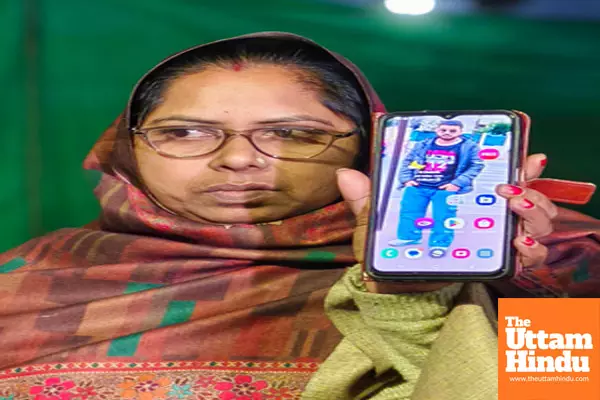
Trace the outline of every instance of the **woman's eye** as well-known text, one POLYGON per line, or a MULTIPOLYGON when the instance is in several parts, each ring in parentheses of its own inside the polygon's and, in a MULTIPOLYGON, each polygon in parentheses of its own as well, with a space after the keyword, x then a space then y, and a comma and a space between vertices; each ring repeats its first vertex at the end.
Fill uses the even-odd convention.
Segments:
POLYGON ((176 139, 183 138, 207 138, 214 137, 218 136, 218 133, 207 130, 201 129, 181 128, 176 129, 170 129, 161 131, 163 135, 176 139))
POLYGON ((311 131, 299 129, 291 129, 285 128, 287 129, 273 129, 265 130, 262 136, 266 137, 270 137, 284 139, 302 139, 310 136, 312 133, 311 131))
POLYGON ((270 129, 268 130, 263 131, 261 136, 266 137, 270 137, 287 138, 293 135, 292 130, 288 129, 270 129))
POLYGON ((319 130, 309 129, 283 128, 279 129, 267 129, 263 131, 257 139, 273 141, 284 141, 289 144, 306 145, 322 144, 327 143, 330 138, 328 134, 319 130))

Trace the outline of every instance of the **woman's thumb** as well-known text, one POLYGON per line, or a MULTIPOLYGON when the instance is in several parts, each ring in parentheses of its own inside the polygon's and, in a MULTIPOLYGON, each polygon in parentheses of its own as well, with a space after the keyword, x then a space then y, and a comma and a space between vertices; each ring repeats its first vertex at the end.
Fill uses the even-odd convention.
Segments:
POLYGON ((367 204, 370 196, 370 179, 364 174, 355 170, 342 168, 336 171, 337 175, 337 183, 342 196, 349 205, 353 213, 358 216, 367 204))

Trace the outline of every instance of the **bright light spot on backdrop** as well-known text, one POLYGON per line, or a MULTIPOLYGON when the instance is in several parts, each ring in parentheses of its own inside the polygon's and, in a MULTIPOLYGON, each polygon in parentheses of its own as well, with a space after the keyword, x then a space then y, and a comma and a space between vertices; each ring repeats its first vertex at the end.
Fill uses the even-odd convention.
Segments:
POLYGON ((385 5, 387 9, 393 13, 400 14, 416 15, 420 15, 425 14, 431 12, 435 8, 436 2, 435 0, 385 0, 385 5))

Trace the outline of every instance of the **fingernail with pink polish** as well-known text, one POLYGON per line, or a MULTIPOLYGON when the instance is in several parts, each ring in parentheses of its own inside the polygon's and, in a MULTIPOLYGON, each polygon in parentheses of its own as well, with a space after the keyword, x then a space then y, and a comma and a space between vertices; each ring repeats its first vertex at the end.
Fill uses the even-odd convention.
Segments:
POLYGON ((505 191, 512 195, 519 195, 523 193, 523 189, 520 188, 520 187, 512 185, 505 185, 504 188, 505 191))
POLYGON ((523 240, 523 244, 530 247, 534 245, 536 242, 535 240, 530 237, 525 237, 523 240))
POLYGON ((522 203, 522 207, 526 209, 530 209, 534 207, 534 203, 533 203, 527 199, 523 199, 521 205, 522 203))

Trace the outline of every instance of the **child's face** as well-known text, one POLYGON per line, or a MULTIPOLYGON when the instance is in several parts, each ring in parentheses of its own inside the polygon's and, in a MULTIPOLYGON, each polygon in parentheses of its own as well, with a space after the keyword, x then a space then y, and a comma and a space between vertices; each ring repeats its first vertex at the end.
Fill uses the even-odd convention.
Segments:
POLYGON ((436 129, 436 133, 438 137, 444 140, 452 140, 462 135, 462 129, 460 126, 450 125, 441 125, 436 129))

